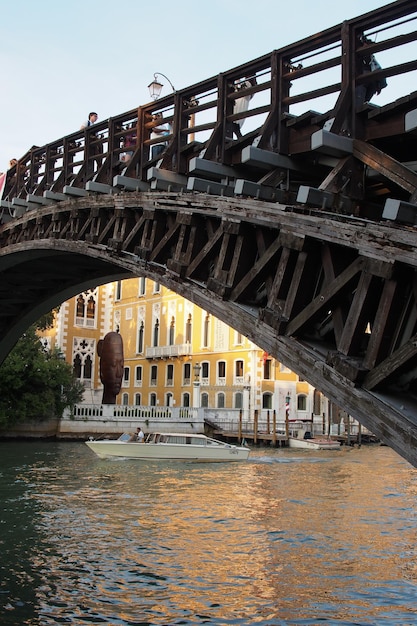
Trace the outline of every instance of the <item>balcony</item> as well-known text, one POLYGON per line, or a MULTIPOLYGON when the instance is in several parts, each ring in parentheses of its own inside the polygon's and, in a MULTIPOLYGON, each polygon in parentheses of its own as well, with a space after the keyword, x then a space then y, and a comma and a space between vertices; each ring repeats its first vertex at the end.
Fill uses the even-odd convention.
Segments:
POLYGON ((147 359, 164 359, 174 357, 179 357, 189 355, 191 354, 191 343, 184 343, 186 344, 171 345, 150 347, 146 348, 145 355, 147 359))

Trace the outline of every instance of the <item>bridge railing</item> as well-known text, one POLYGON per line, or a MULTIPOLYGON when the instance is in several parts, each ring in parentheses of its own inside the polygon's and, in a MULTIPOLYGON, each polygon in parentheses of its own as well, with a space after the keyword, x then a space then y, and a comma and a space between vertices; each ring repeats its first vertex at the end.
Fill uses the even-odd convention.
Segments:
POLYGON ((85 195, 89 191, 110 191, 116 185, 127 189, 178 188, 187 188, 187 177, 192 176, 195 156, 226 165, 242 165, 241 151, 248 145, 286 156, 304 155, 311 151, 311 133, 328 122, 333 133, 344 133, 360 139, 363 135, 363 117, 355 102, 357 87, 376 79, 389 78, 392 101, 408 93, 409 82, 396 79, 417 70, 416 31, 417 8, 408 0, 399 0, 382 8, 351 20, 162 98, 96 124, 86 130, 78 131, 42 147, 33 146, 8 173, 2 198, 2 208, 14 216, 29 208, 68 197, 85 195), (163 153, 153 158, 152 148, 162 140, 152 132, 161 122, 154 118, 160 113, 167 128, 163 153), (372 76, 362 71, 361 57, 376 53, 383 67, 372 76), (366 35, 372 43, 363 44, 362 35, 366 35))

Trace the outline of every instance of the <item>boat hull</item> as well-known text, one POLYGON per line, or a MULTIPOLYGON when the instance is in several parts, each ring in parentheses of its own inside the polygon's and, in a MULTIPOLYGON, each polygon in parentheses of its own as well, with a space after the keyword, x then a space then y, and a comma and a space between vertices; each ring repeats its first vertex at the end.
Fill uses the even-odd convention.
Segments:
POLYGON ((123 458, 143 460, 181 460, 205 462, 211 462, 238 461, 247 460, 249 455, 250 450, 246 448, 225 444, 225 447, 217 447, 187 444, 144 443, 116 441, 112 440, 101 440, 99 441, 85 441, 86 445, 98 456, 102 458, 116 457, 123 458))
POLYGON ((294 448, 304 449, 319 450, 340 450, 340 442, 324 439, 318 439, 314 438, 310 439, 300 439, 293 437, 289 437, 289 447, 294 448))

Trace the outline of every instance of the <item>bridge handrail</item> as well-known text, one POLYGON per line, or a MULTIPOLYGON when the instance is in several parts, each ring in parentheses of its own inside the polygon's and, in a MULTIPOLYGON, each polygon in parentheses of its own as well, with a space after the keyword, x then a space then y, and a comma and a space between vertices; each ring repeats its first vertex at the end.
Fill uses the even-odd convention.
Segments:
MULTIPOLYGON (((103 121, 85 130, 80 130, 41 147, 33 146, 7 174, 2 203, 3 210, 18 199, 29 203, 41 198, 62 199, 59 194, 82 195, 89 183, 98 183, 112 189, 116 175, 138 180, 142 189, 152 189, 151 181, 155 167, 171 171, 180 176, 189 174, 190 159, 198 155, 225 164, 232 163, 234 146, 250 145, 256 136, 257 147, 281 154, 288 154, 288 124, 294 128, 303 123, 303 116, 291 111, 296 105, 318 103, 322 97, 334 97, 332 105, 323 113, 305 110, 306 119, 315 115, 323 120, 335 117, 333 133, 347 120, 352 136, 359 136, 360 125, 356 119, 358 113, 351 104, 354 100, 353 87, 370 81, 370 73, 360 73, 357 61, 362 53, 403 53, 402 59, 378 71, 378 78, 394 77, 417 69, 417 60, 407 60, 407 45, 417 40, 417 33, 410 25, 417 17, 417 11, 408 0, 398 1, 328 29, 162 98, 103 121), (165 123, 170 124, 169 133, 164 140, 168 144, 161 156, 153 157, 150 149, 162 140, 151 137, 152 129, 159 124, 152 116, 163 113, 165 123), (233 109, 236 100, 253 96, 250 107, 237 113, 233 109), (361 34, 386 37, 365 47, 358 41, 361 34), (236 92, 235 85, 244 83, 245 77, 254 78, 257 83, 236 92), (248 130, 244 135, 241 130, 243 124, 248 130), (407 28, 409 32, 396 32, 407 28), (397 33, 388 37, 392 30, 397 33)), ((90 191, 98 189, 90 184, 90 191)))

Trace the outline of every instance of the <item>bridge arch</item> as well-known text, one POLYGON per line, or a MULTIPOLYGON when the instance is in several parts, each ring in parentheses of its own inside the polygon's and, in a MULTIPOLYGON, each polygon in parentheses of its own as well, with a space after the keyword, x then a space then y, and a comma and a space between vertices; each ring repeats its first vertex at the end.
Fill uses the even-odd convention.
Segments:
POLYGON ((140 274, 160 283, 226 322, 314 386, 416 465, 416 430, 411 409, 416 375, 416 340, 417 304, 415 292, 417 255, 404 236, 404 230, 351 217, 320 214, 320 220, 314 211, 247 199, 233 199, 196 194, 135 192, 127 194, 96 196, 49 205, 4 225, 0 231, 0 273, 3 307, 0 319, 0 355, 2 360, 23 330, 43 313, 84 289, 140 274))

